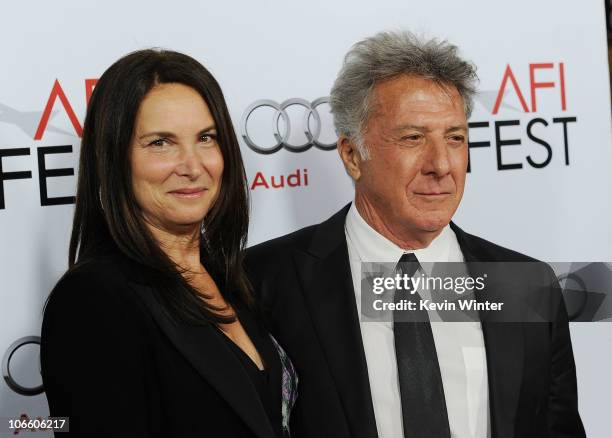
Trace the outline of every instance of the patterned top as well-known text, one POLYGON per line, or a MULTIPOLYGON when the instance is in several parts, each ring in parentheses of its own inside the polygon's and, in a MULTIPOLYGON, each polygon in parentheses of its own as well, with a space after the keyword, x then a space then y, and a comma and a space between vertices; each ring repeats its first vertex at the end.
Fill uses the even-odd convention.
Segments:
POLYGON ((298 377, 293 364, 284 350, 272 335, 269 335, 278 352, 282 367, 282 384, 281 388, 282 394, 282 425, 284 434, 289 437, 290 435, 290 428, 289 426, 290 414, 298 395, 298 377))
POLYGON ((256 389, 258 393, 276 436, 284 438, 290 438, 290 415, 298 395, 298 377, 295 369, 288 355, 273 336, 268 331, 262 321, 251 312, 240 302, 233 302, 234 308, 240 321, 260 355, 265 365, 265 369, 261 370, 246 353, 218 329, 219 333, 226 341, 231 349, 239 358, 256 389), (280 385, 280 393, 277 392, 280 385))

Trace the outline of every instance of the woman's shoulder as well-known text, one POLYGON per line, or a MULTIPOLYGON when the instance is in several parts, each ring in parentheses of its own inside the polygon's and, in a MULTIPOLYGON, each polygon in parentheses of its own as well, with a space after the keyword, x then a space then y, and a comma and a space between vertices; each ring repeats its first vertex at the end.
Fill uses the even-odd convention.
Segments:
POLYGON ((69 269, 59 280, 49 295, 45 308, 45 315, 49 312, 58 313, 86 313, 92 309, 96 309, 96 313, 104 313, 115 312, 119 309, 133 306, 134 300, 130 299, 129 286, 130 279, 129 273, 125 268, 124 262, 119 257, 101 256, 81 261, 69 269))
POLYGON ((62 276, 53 289, 45 305, 41 331, 41 362, 47 381, 60 379, 52 376, 56 373, 68 381, 79 378, 80 369, 88 369, 102 370, 102 364, 106 365, 108 358, 118 351, 125 352, 119 356, 126 357, 130 354, 133 361, 141 360, 143 352, 148 348, 151 330, 151 326, 146 315, 131 296, 130 284, 115 261, 105 258, 95 258, 85 262, 77 263, 62 276), (71 375, 66 375, 65 366, 75 366, 71 375))
POLYGON ((108 257, 96 257, 79 262, 66 271, 58 281, 53 289, 52 294, 60 292, 64 294, 74 294, 91 290, 114 290, 126 283, 125 277, 116 260, 108 257))

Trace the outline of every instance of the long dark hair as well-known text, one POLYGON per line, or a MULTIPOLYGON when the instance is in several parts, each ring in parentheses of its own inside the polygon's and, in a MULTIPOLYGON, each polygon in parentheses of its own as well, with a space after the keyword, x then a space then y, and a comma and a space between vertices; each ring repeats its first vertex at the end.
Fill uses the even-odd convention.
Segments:
POLYGON ((97 82, 88 106, 82 138, 75 211, 69 251, 69 270, 99 255, 111 246, 141 266, 151 278, 161 302, 171 316, 188 323, 229 322, 234 318, 220 315, 217 308, 207 304, 183 276, 179 267, 164 253, 146 225, 133 192, 130 161, 130 146, 138 110, 146 94, 156 85, 162 83, 180 83, 195 89, 206 102, 215 121, 218 139, 224 162, 220 192, 216 201, 204 219, 205 239, 201 239, 202 262, 222 291, 235 293, 249 306, 252 302, 248 282, 242 266, 242 254, 247 240, 249 204, 246 177, 239 146, 220 86, 208 70, 192 57, 172 51, 151 49, 133 52, 120 59, 107 69, 97 82))

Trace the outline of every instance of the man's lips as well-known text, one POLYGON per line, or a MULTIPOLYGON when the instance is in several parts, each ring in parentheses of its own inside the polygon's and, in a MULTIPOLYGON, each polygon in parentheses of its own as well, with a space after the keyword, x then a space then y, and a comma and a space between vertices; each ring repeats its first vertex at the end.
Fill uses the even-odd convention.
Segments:
POLYGON ((423 192, 414 192, 415 195, 423 195, 427 196, 434 195, 450 195, 450 192, 445 192, 441 190, 431 190, 433 191, 423 192))
POLYGON ((433 191, 431 192, 413 192, 417 195, 422 196, 443 196, 452 194, 449 192, 437 191, 433 191))
POLYGON ((184 188, 171 191, 168 193, 176 197, 189 199, 194 198, 198 198, 208 189, 201 187, 197 188, 184 188))

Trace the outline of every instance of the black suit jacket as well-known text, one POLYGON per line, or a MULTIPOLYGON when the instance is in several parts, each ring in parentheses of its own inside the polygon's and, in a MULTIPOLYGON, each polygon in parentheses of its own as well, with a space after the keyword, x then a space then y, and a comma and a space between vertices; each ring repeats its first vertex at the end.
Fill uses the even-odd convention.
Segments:
MULTIPOLYGON (((374 438, 377 434, 366 363, 350 269, 344 228, 348 205, 325 222, 255 246, 247 251, 247 267, 272 332, 286 348, 300 376, 299 398, 292 414, 292 437, 374 438)), ((561 299, 554 323, 482 323, 487 362, 492 438, 584 437, 584 430, 578 413, 575 368, 565 307, 561 299)), ((451 223, 466 261, 533 261, 527 257, 466 233, 451 223)))
POLYGON ((65 275, 53 290, 45 311, 42 331, 41 360, 43 381, 52 416, 70 416, 70 436, 91 438, 104 437, 148 438, 155 437, 228 437, 271 438, 275 436, 257 392, 241 364, 212 325, 197 327, 173 323, 162 311, 143 272, 125 257, 115 254, 85 264, 65 275))

